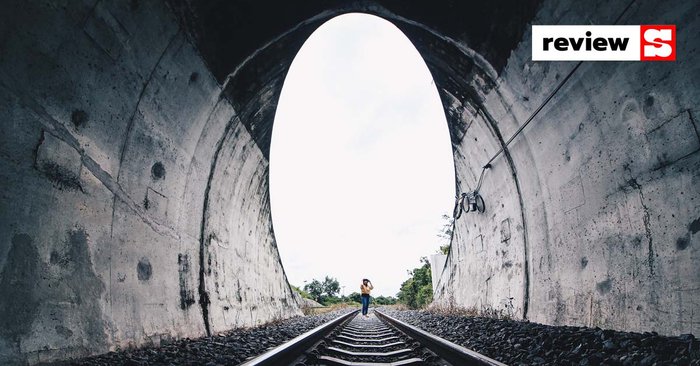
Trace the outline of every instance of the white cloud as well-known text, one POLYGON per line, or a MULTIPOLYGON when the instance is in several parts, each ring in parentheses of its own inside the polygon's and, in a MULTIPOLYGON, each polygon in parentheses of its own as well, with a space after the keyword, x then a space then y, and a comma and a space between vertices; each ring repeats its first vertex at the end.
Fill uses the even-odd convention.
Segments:
POLYGON ((441 225, 441 215, 451 211, 454 197, 454 170, 446 122, 439 98, 428 69, 411 43, 395 26, 377 17, 358 14, 348 14, 333 19, 322 26, 307 41, 294 60, 284 85, 276 114, 270 157, 272 216, 279 248, 289 281, 295 285, 328 275, 338 278, 347 294, 356 290, 362 277, 372 278, 376 295, 395 295, 408 270, 419 265, 419 258, 435 252, 441 243, 436 235, 441 225))

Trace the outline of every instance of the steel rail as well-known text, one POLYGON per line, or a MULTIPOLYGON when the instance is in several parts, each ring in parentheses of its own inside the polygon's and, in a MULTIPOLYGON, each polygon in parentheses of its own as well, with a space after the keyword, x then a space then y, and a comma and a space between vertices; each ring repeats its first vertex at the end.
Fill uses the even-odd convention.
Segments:
POLYGON ((289 364, 295 360, 316 343, 324 338, 337 327, 357 314, 361 310, 357 309, 308 331, 279 346, 272 349, 240 365, 243 366, 262 366, 267 365, 276 366, 289 364))
POLYGON ((411 325, 389 316, 380 312, 375 309, 374 312, 380 319, 385 321, 403 332, 408 336, 414 339, 446 361, 454 365, 463 365, 468 366, 472 365, 503 366, 507 365, 444 339, 431 334, 411 325))

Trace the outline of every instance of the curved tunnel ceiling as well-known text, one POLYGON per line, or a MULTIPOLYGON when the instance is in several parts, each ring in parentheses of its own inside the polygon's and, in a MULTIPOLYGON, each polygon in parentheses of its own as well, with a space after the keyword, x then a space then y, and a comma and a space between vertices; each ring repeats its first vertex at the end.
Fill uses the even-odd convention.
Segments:
MULTIPOLYGON (((413 27, 424 28, 469 45, 473 50, 482 55, 497 70, 501 70, 505 65, 510 52, 521 39, 526 25, 534 16, 541 1, 520 1, 515 4, 509 1, 465 2, 444 0, 425 4, 395 0, 391 1, 306 1, 300 4, 263 1, 212 1, 170 0, 171 5, 180 16, 183 24, 197 42, 200 50, 216 77, 222 82, 238 65, 272 41, 287 33, 301 31, 298 37, 302 43, 313 30, 325 21, 337 15, 350 12, 367 13, 386 18, 404 31, 413 27), (238 38, 238 34, 246 34, 245 38, 238 38)), ((407 32, 409 38, 413 40, 412 32, 407 32)))
MULTIPOLYGON (((478 95, 492 88, 497 74, 505 65, 510 52, 521 39, 527 24, 534 15, 540 1, 522 1, 516 5, 503 1, 473 3, 445 1, 445 4, 418 4, 399 1, 338 3, 333 7, 328 2, 310 1, 300 4, 276 4, 274 13, 267 2, 185 1, 171 0, 172 6, 180 16, 181 22, 195 40, 205 61, 219 81, 223 83, 227 95, 263 152, 268 157, 274 111, 285 76, 294 57, 309 35, 325 22, 337 15, 350 12, 368 13, 387 19, 404 32, 421 54, 432 73, 449 117, 452 98, 458 98, 462 103, 479 104, 478 95), (247 34, 241 38, 230 35, 247 34)), ((453 142, 461 138, 463 126, 452 125, 451 135, 453 142)))
MULTIPOLYGON (((321 24, 338 15, 353 12, 375 15, 390 21, 406 35, 420 53, 433 76, 447 118, 457 174, 456 191, 467 189, 480 167, 479 162, 488 151, 500 148, 503 144, 503 138, 496 123, 482 105, 484 96, 494 87, 498 72, 492 63, 502 70, 510 53, 527 29, 526 24, 534 14, 537 3, 521 3, 517 6, 494 2, 477 6, 466 6, 447 3, 440 16, 432 10, 434 5, 409 6, 402 3, 380 4, 373 2, 360 2, 328 8, 327 4, 315 3, 268 12, 265 3, 201 3, 172 1, 171 5, 180 16, 181 24, 194 40, 205 62, 223 85, 222 93, 237 115, 230 126, 240 121, 264 158, 254 175, 261 181, 246 188, 262 201, 255 211, 261 215, 270 215, 267 168, 274 117, 283 83, 295 55, 306 40, 321 24), (466 132, 472 124, 471 114, 485 116, 475 134, 482 136, 482 143, 467 149, 460 148, 466 132), (398 12, 436 24, 425 24, 388 10, 384 5, 396 7, 398 12)), ((200 264, 205 267, 206 248, 217 234, 213 227, 226 228, 218 223, 217 212, 237 200, 224 197, 225 191, 206 188, 201 236, 200 264)), ((507 203, 502 204, 506 211, 513 210, 523 217, 515 219, 526 232, 521 191, 512 160, 506 150, 508 172, 500 181, 498 190, 508 194, 507 203)), ((218 143, 207 187, 221 186, 223 178, 236 161, 228 158, 217 162, 223 151, 235 151, 239 140, 226 136, 218 143)), ((508 275, 518 288, 514 295, 522 302, 515 310, 527 319, 529 299, 528 261, 526 259, 515 275, 508 275)), ((205 323, 209 328, 209 296, 211 285, 205 285, 208 277, 201 275, 199 292, 205 323)), ((524 244, 517 260, 528 257, 527 235, 522 235, 524 244)), ((274 234, 270 230, 269 240, 275 247, 274 234)))
MULTIPOLYGON (((497 2, 471 4, 447 2, 438 15, 434 4, 410 5, 403 2, 359 2, 331 7, 325 4, 311 2, 299 7, 293 6, 270 13, 265 3, 252 3, 235 4, 172 1, 172 5, 191 37, 195 40, 205 61, 223 84, 223 92, 264 156, 268 160, 275 111, 284 80, 294 57, 309 35, 326 21, 340 14, 355 12, 377 15, 393 23, 409 38, 424 59, 433 76, 447 117, 457 173, 456 190, 460 192, 472 187, 489 151, 503 147, 504 138, 499 126, 483 103, 484 96, 492 90, 512 51, 520 41, 539 5, 539 1, 511 3, 497 2), (485 133, 478 145, 466 150, 459 147, 473 121, 468 115, 475 115, 485 133), (225 36, 230 34, 255 34, 241 43, 225 36)), ((508 187, 499 190, 511 194, 506 210, 514 209, 521 216, 515 219, 524 234, 522 252, 516 256, 522 261, 515 298, 521 299, 516 311, 527 319, 530 289, 528 253, 527 228, 521 188, 510 153, 506 149, 504 156, 508 171, 502 183, 508 187)))

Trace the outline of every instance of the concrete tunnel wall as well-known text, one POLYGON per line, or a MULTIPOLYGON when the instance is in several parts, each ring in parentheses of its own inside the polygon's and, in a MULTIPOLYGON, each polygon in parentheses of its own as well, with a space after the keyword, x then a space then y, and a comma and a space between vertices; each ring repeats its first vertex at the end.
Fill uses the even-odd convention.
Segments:
POLYGON ((97 353, 174 338, 200 336, 240 326, 247 326, 300 314, 282 269, 272 233, 267 187, 267 163, 199 55, 179 27, 175 15, 161 2, 99 2, 57 7, 53 3, 19 2, 3 9, 0 64, 2 180, 0 278, 0 362, 33 362, 97 353), (204 322, 202 308, 210 309, 204 322))
MULTIPOLYGON (((490 310, 543 323, 583 325, 637 331, 655 330, 667 334, 698 333, 699 278, 698 258, 700 152, 697 82, 699 73, 696 37, 699 25, 697 3, 675 1, 664 5, 662 10, 653 2, 634 2, 626 9, 628 3, 545 3, 531 23, 536 24, 614 24, 619 17, 621 24, 677 24, 679 57, 676 63, 583 63, 523 132, 485 174, 481 192, 489 209, 484 215, 469 214, 457 221, 450 255, 436 292, 436 302, 444 306, 455 305, 490 310)), ((527 32, 491 89, 483 88, 475 102, 444 95, 449 118, 465 132, 456 149, 457 181, 463 192, 475 188, 482 166, 518 128, 575 67, 576 63, 534 63, 530 61, 531 38, 527 32)))
POLYGON ((269 212, 268 153, 276 102, 289 65, 308 35, 326 20, 344 12, 359 11, 382 16, 404 31, 426 60, 442 98, 450 128, 459 192, 473 189, 482 167, 576 64, 530 62, 529 24, 611 24, 669 23, 678 25, 678 63, 583 63, 525 131, 487 171, 482 191, 488 207, 485 215, 468 214, 457 220, 451 251, 436 291, 436 303, 494 310, 544 323, 586 325, 628 330, 654 330, 668 334, 698 331, 695 309, 700 301, 698 258, 700 145, 697 99, 698 59, 695 43, 700 25, 696 3, 675 1, 659 10, 654 2, 613 3, 539 2, 474 5, 474 22, 494 23, 491 29, 450 17, 463 12, 390 1, 328 5, 312 2, 302 9, 271 15, 260 36, 250 32, 219 32, 206 7, 234 16, 235 3, 90 1, 66 3, 6 1, 0 23, 1 179, 4 188, 0 199, 0 361, 33 363, 152 343, 175 337, 191 337, 299 314, 279 259, 269 212))

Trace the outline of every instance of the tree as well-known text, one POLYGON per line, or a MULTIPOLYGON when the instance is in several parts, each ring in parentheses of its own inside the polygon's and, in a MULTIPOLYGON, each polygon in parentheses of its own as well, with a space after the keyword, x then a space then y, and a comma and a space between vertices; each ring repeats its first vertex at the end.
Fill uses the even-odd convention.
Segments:
MULTIPOLYGON (((421 308, 426 306, 432 302, 433 298, 432 277, 431 270, 428 259, 422 256, 421 260, 422 266, 408 271, 410 278, 402 283, 399 293, 397 295, 398 301, 412 308, 421 308)), ((442 244, 438 252, 447 255, 450 249, 450 246, 454 231, 454 219, 446 214, 442 214, 443 224, 437 235, 441 240, 442 244)))
POLYGON ((304 286, 304 291, 308 292, 309 296, 310 294, 314 300, 320 303, 325 304, 328 300, 336 298, 340 290, 340 286, 337 279, 326 276, 322 283, 318 280, 314 279, 309 283, 304 286))
POLYGON ((320 302, 324 292, 323 288, 323 284, 319 281, 315 279, 314 279, 309 283, 304 285, 304 291, 306 291, 315 301, 320 302))
POLYGON ((326 276, 323 283, 323 286, 325 294, 330 297, 335 297, 339 294, 340 290, 340 285, 338 280, 337 279, 326 276))
POLYGON ((392 305, 396 303, 397 299, 391 296, 386 297, 384 296, 379 296, 374 298, 374 302, 378 305, 392 305))
POLYGON ((422 266, 418 268, 408 271, 410 278, 402 283, 400 290, 397 296, 399 301, 411 308, 417 309, 425 307, 432 302, 433 297, 432 280, 429 262, 426 257, 422 257, 421 260, 422 266))
POLYGON ((349 295, 348 296, 348 300, 359 303, 361 303, 361 294, 357 292, 354 292, 349 295))
POLYGON ((440 245, 439 253, 447 255, 449 251, 454 229, 454 219, 446 214, 442 214, 442 218, 444 222, 437 236, 442 239, 443 243, 444 244, 440 245))

